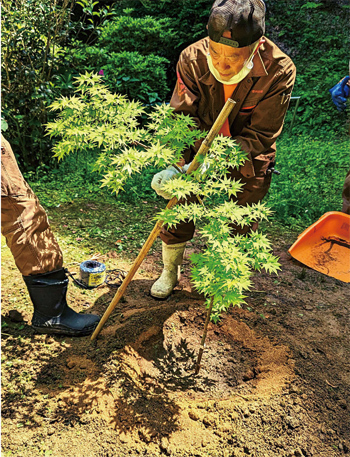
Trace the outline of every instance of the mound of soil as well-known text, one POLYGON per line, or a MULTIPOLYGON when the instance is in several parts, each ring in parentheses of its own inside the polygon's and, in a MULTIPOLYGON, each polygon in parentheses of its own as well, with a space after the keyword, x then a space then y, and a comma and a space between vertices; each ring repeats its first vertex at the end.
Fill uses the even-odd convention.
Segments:
MULTIPOLYGON (((149 296, 150 286, 161 270, 159 253, 149 256, 94 343, 88 338, 79 339, 36 335, 29 325, 31 314, 30 305, 20 312, 14 308, 10 293, 3 298, 2 375, 2 443, 4 456, 33 457, 40 455, 81 457, 163 456, 182 457, 192 456, 239 457, 336 457, 350 454, 350 349, 349 332, 350 290, 349 285, 302 266, 286 253, 290 244, 281 237, 275 239, 275 254, 280 257, 282 271, 278 276, 256 273, 253 278, 254 286, 243 308, 232 308, 217 325, 210 324, 200 373, 195 377, 194 370, 206 313, 203 298, 192 289, 189 277, 189 261, 185 262, 182 278, 171 297, 164 301, 158 301, 149 296)), ((98 298, 88 311, 103 314, 116 290, 103 286, 98 289, 98 298)), ((89 293, 70 285, 69 302, 78 310, 86 310, 89 293)), ((12 264, 6 266, 13 278, 6 286, 28 300, 20 276, 12 264)), ((198 248, 193 241, 187 254, 198 248)))

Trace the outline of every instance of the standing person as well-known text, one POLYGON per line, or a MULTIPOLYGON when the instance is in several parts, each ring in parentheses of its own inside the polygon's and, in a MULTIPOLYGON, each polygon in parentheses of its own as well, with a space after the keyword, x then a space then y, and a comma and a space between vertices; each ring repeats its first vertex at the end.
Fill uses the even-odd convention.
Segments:
POLYGON ((17 267, 22 274, 34 307, 34 313, 32 319, 32 327, 40 333, 82 336, 92 333, 100 319, 97 315, 89 314, 83 315, 75 312, 67 305, 66 296, 68 284, 68 279, 64 270, 62 252, 50 228, 47 216, 37 197, 24 179, 18 167, 16 160, 9 142, 1 135, 1 231, 4 236, 14 258, 17 267))
MULTIPOLYGON (((280 50, 274 43, 265 37, 265 3, 261 0, 216 0, 212 6, 207 27, 209 36, 191 45, 181 53, 177 66, 177 80, 170 104, 176 113, 183 113, 194 118, 201 130, 209 131, 228 97, 237 102, 220 133, 232 137, 247 154, 248 158, 239 170, 231 169, 231 179, 241 180, 245 187, 234 199, 243 206, 261 201, 268 191, 271 180, 271 172, 274 165, 276 148, 276 140, 281 131, 295 81, 296 69, 291 59, 280 50)), ((179 224, 176 228, 167 230, 164 228, 161 233, 164 269, 161 276, 153 285, 151 291, 152 297, 165 298, 171 293, 178 279, 179 267, 182 261, 186 242, 192 238, 194 231, 193 222, 179 224)), ((163 184, 177 172, 173 167, 154 175, 152 186, 161 196, 163 184)), ((184 161, 180 165, 191 162, 199 146, 184 151, 184 161)), ((234 227, 232 232, 244 234, 257 229, 257 223, 243 228, 234 227)))
MULTIPOLYGON (((332 100, 338 111, 343 112, 346 110, 346 106, 347 100, 350 95, 350 76, 346 76, 328 91, 331 93, 332 100)), ((343 203, 342 208, 342 212, 350 215, 350 169, 346 176, 343 188, 342 195, 343 203)), ((350 61, 349 63, 349 75, 350 73, 350 61)), ((349 132, 350 135, 350 129, 349 132)))

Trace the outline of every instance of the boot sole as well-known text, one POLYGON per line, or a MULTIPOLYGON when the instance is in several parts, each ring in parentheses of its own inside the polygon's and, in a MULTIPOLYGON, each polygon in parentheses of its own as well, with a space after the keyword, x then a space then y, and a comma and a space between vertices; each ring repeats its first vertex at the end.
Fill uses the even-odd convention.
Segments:
POLYGON ((149 295, 153 298, 157 299, 158 300, 165 300, 170 297, 173 293, 175 288, 179 283, 179 280, 177 280, 177 281, 173 288, 168 295, 161 297, 162 296, 153 295, 152 292, 152 287, 149 291, 149 295))
POLYGON ((95 329, 97 327, 98 323, 81 330, 77 330, 59 327, 40 327, 32 325, 32 328, 37 332, 41 334, 52 334, 66 336, 87 336, 91 334, 95 329))
POLYGON ((149 295, 153 298, 159 301, 163 301, 170 297, 172 293, 172 292, 168 295, 164 297, 154 296, 156 295, 153 295, 150 291, 149 295))

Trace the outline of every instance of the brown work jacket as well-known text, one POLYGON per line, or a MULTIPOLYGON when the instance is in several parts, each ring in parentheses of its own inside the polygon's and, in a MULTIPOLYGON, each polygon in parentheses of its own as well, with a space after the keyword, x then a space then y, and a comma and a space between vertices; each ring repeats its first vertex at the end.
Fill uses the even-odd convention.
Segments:
MULTIPOLYGON (((234 92, 232 98, 236 103, 229 117, 229 122, 231 135, 248 155, 248 159, 240 169, 241 174, 247 178, 251 178, 266 171, 271 162, 275 159, 276 146, 275 142, 281 132, 296 76, 296 69, 291 59, 286 55, 271 41, 265 38, 265 42, 254 57, 254 67, 244 80, 239 83, 234 92)), ((206 57, 209 50, 209 38, 207 37, 191 45, 181 53, 177 66, 177 82, 170 103, 177 113, 183 113, 192 117, 196 120, 200 129, 208 131, 212 126, 224 104, 224 92, 222 83, 218 82, 209 70, 206 57)), ((199 145, 198 143, 193 149, 185 151, 184 156, 187 162, 191 161, 199 145)))

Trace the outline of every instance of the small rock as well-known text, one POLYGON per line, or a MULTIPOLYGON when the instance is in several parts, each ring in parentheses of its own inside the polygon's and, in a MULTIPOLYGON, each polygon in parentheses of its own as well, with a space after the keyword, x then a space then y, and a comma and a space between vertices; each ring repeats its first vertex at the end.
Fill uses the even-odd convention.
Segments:
POLYGON ((307 311, 311 311, 315 308, 311 305, 306 305, 305 308, 307 311))
POLYGON ((193 421, 197 421, 199 420, 199 416, 197 412, 192 410, 188 412, 188 414, 189 418, 193 420, 193 421))
POLYGON ((55 429, 53 428, 51 428, 47 430, 47 434, 50 436, 54 434, 55 433, 55 429))
POLYGON ((287 424, 289 428, 294 429, 298 427, 299 426, 299 422, 298 419, 293 416, 287 416, 286 419, 286 424, 287 424))
POLYGON ((206 426, 211 426, 213 422, 213 421, 209 416, 205 416, 203 419, 203 424, 206 426))

